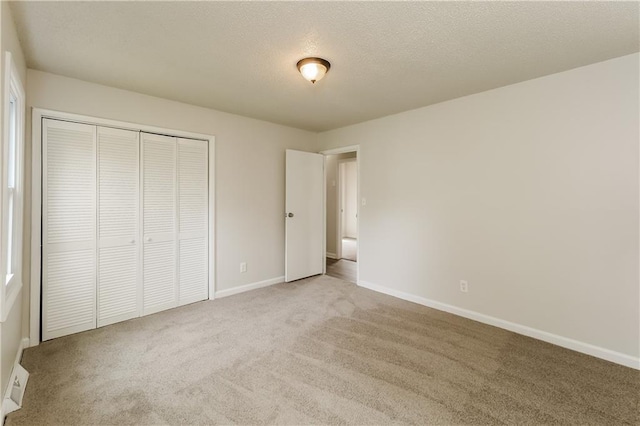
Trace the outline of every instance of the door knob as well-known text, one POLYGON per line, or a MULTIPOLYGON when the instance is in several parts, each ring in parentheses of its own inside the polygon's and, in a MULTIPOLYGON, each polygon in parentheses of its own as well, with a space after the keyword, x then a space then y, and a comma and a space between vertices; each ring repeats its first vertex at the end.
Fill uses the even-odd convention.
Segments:
POLYGON ((290 214, 289 212, 287 216, 291 218, 292 217, 294 217, 294 214, 290 212, 290 214))

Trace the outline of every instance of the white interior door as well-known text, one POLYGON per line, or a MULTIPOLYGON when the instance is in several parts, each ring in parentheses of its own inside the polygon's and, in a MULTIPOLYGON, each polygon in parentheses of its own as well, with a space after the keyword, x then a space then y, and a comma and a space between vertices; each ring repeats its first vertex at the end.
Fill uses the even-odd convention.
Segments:
POLYGON ((96 126, 43 119, 43 163, 42 258, 42 338, 46 340, 96 327, 96 126))
POLYGON ((320 154, 291 150, 286 150, 286 216, 285 281, 288 282, 323 273, 324 255, 323 239, 324 227, 324 193, 324 157, 320 154))
POLYGON ((179 218, 178 249, 178 298, 179 306, 208 298, 208 143, 204 141, 183 139, 178 139, 178 214, 179 218))
POLYGON ((141 133, 142 160, 143 224, 143 295, 142 299, 143 315, 149 314, 177 306, 178 300, 177 273, 177 249, 176 228, 177 222, 176 193, 176 138, 146 133, 141 133))
POLYGON ((98 198, 98 221, 97 326, 99 327, 139 316, 139 302, 141 295, 139 291, 139 176, 139 133, 135 131, 98 127, 97 133, 98 153, 98 178, 97 182, 98 198))

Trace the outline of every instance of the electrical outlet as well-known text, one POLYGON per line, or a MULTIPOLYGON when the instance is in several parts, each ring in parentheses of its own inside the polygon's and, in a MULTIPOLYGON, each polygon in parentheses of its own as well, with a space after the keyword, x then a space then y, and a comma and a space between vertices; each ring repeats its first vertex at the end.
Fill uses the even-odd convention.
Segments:
POLYGON ((463 292, 467 293, 468 291, 468 282, 464 280, 460 280, 460 291, 463 292))
POLYGON ((242 262, 241 264, 240 262, 240 272, 243 273, 247 272, 247 264, 246 262, 242 262))

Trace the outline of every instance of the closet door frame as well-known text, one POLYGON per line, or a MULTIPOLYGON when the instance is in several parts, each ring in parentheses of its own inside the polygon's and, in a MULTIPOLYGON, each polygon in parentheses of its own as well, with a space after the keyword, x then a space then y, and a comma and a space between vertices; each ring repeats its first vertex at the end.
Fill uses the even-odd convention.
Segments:
POLYGON ((48 118, 63 121, 151 133, 181 138, 203 140, 208 143, 208 226, 208 299, 213 301, 215 294, 215 180, 215 136, 160 127, 100 118, 39 108, 32 108, 31 135, 32 160, 31 181, 32 186, 31 203, 31 252, 29 296, 30 302, 30 310, 29 342, 26 346, 31 347, 39 345, 41 341, 42 255, 42 166, 42 127, 43 119, 48 118))

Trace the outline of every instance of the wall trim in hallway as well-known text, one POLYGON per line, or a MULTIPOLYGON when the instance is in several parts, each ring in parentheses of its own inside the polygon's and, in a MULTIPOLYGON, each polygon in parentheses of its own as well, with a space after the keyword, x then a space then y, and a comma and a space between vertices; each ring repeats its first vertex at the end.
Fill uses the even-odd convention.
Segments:
POLYGON ((400 291, 391 288, 360 280, 357 285, 365 288, 435 309, 446 312, 466 318, 540 340, 582 353, 635 369, 640 371, 640 358, 635 357, 618 352, 547 332, 480 313, 400 291))
POLYGON ((338 258, 336 254, 334 253, 326 252, 326 257, 332 259, 337 260, 338 258))
POLYGON ((241 293, 277 284, 284 282, 285 276, 280 276, 269 279, 257 282, 252 283, 245 285, 215 292, 215 298, 220 298, 230 296, 241 293))

